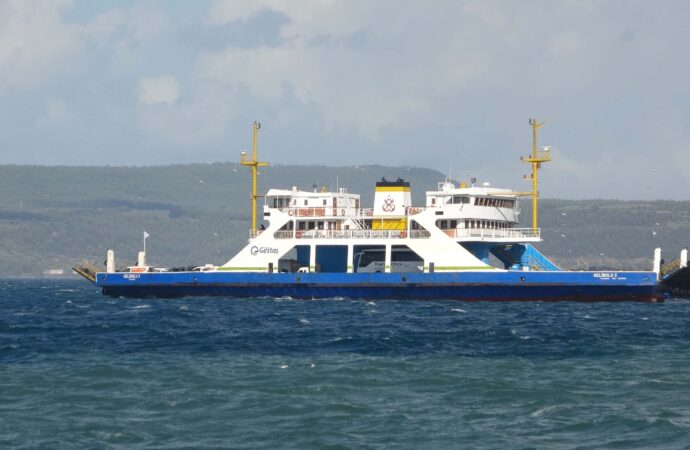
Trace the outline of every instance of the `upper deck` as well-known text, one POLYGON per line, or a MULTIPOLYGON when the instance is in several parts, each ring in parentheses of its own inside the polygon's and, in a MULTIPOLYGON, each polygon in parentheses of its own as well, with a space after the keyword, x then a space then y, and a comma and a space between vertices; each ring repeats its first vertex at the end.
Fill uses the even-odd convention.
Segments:
MULTIPOLYGON (((281 224, 278 228, 270 227, 274 239, 365 239, 430 239, 436 230, 457 241, 533 242, 541 240, 540 229, 518 228, 518 206, 517 195, 514 191, 487 186, 477 187, 456 187, 449 182, 440 183, 438 191, 426 191, 426 206, 403 206, 410 198, 399 197, 399 207, 386 210, 385 206, 396 201, 389 194, 389 182, 378 182, 377 189, 382 183, 384 196, 376 198, 374 208, 360 208, 360 196, 340 187, 336 193, 325 190, 303 191, 294 186, 291 190, 273 189, 267 193, 264 208, 264 220, 281 224)), ((261 235, 264 230, 256 230, 250 237, 261 235)), ((403 187, 409 190, 409 184, 403 187)))

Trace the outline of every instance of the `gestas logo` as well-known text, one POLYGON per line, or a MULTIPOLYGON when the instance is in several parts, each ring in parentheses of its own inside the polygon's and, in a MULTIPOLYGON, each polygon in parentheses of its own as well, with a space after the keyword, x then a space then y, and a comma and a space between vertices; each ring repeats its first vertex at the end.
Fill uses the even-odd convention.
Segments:
POLYGON ((263 254, 275 254, 279 253, 277 248, 267 247, 260 247, 254 246, 252 247, 251 247, 250 251, 252 255, 263 254))

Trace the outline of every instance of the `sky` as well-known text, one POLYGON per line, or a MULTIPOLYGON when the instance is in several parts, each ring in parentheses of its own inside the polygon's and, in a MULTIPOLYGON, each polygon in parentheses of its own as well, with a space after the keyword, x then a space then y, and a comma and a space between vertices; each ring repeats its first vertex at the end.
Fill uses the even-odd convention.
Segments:
POLYGON ((539 134, 539 146, 550 145, 553 159, 540 171, 540 195, 553 198, 690 199, 690 18, 690 1, 551 1, 433 0, 426 2, 402 0, 289 0, 182 1, 0 0, 0 164, 77 165, 162 165, 182 163, 238 162, 240 150, 251 149, 252 121, 260 121, 259 158, 274 164, 375 165, 433 168, 460 180, 473 177, 496 186, 527 190, 531 187, 522 177, 530 170, 518 157, 529 154, 532 137, 528 118, 546 121, 539 134))

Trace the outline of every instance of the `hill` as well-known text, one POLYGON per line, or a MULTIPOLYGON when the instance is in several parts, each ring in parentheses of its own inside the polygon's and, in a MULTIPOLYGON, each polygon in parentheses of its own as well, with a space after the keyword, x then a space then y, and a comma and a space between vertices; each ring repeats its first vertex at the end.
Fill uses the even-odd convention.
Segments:
MULTIPOLYGON (((238 164, 216 163, 149 167, 78 167, 0 166, 0 275, 5 276, 40 276, 45 269, 67 269, 83 259, 103 261, 106 249, 113 248, 120 263, 133 263, 140 248, 144 229, 150 234, 146 244, 151 264, 167 266, 225 262, 247 242, 250 216, 250 177, 247 169, 238 164)), ((647 202, 604 200, 561 200, 545 199, 540 206, 540 223, 545 241, 538 246, 564 268, 650 268, 653 247, 660 245, 669 250, 666 258, 670 260, 690 241, 690 202, 647 202)), ((333 189, 339 186, 361 194, 363 206, 372 205, 374 183, 383 176, 392 178, 400 176, 412 182, 414 204, 422 204, 425 190, 434 188, 444 175, 434 170, 415 168, 371 166, 337 167, 313 166, 271 166, 262 170, 259 185, 261 193, 272 187, 310 189, 312 184, 333 189)), ((527 227, 531 216, 529 201, 523 199, 521 216, 527 227)))

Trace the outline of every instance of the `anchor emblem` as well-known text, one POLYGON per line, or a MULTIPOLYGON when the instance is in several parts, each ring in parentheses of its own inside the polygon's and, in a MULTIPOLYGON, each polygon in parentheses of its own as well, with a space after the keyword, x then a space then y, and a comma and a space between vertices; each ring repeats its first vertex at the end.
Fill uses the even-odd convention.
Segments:
POLYGON ((383 211, 388 212, 393 212, 395 209, 394 200, 389 196, 384 200, 384 204, 382 207, 383 211))

